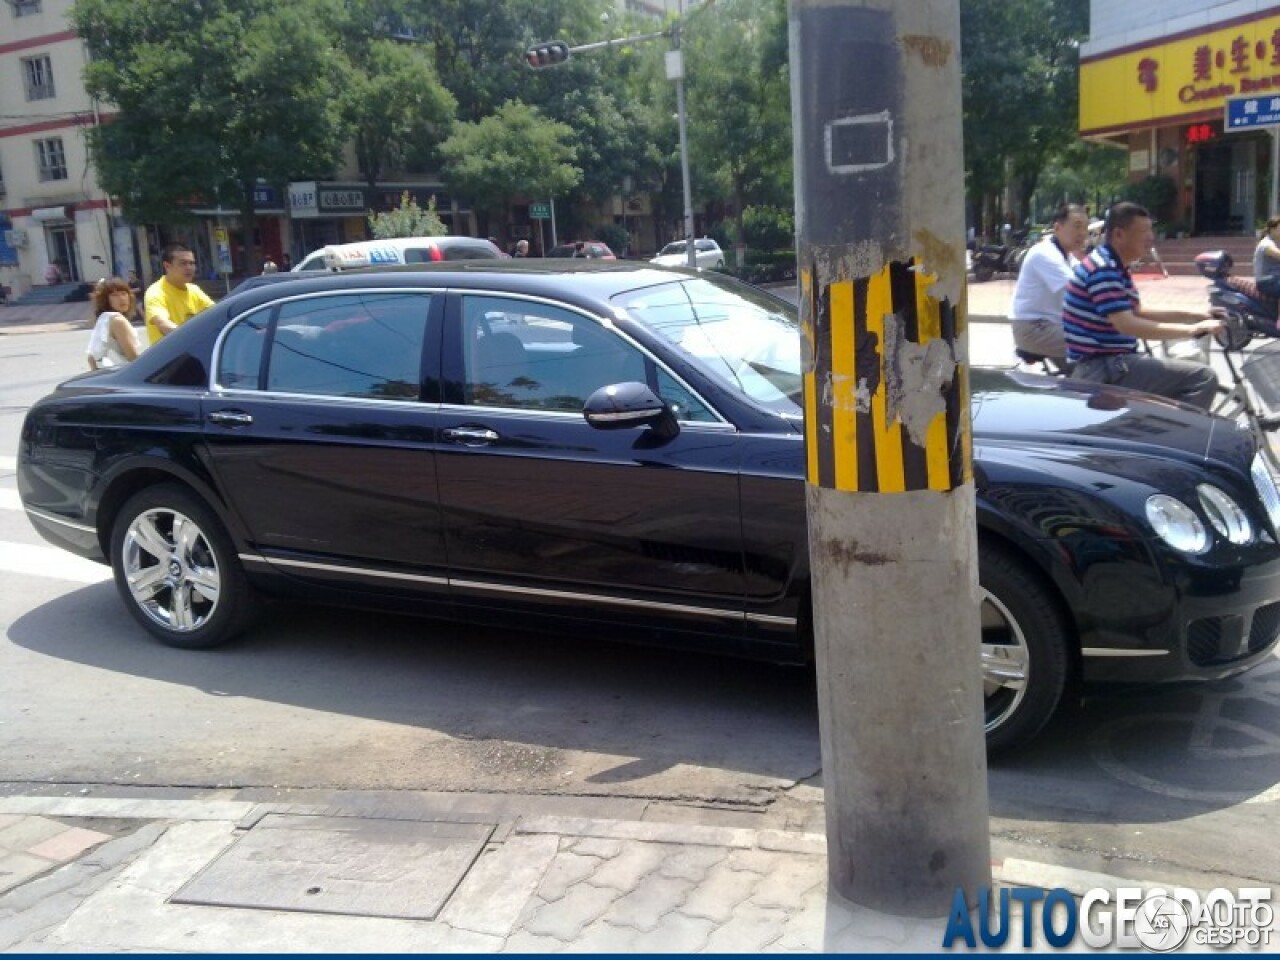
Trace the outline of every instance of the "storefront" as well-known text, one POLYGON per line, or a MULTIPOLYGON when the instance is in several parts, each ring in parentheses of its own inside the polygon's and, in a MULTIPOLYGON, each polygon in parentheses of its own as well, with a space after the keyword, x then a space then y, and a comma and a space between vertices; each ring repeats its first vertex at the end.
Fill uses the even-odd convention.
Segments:
POLYGON ((1135 3, 1123 14, 1113 14, 1094 0, 1091 38, 1081 51, 1079 128, 1082 137, 1113 142, 1127 150, 1130 181, 1145 181, 1161 209, 1153 211, 1169 230, 1195 233, 1252 235, 1266 216, 1278 156, 1272 133, 1264 127, 1228 133, 1223 125, 1226 103, 1234 98, 1280 92, 1280 5, 1240 15, 1240 3, 1201 7, 1197 16, 1172 16, 1178 12, 1168 0, 1135 3), (1140 28, 1099 34, 1100 27, 1117 26, 1120 15, 1141 23, 1140 28))
POLYGON ((289 251, 294 264, 312 251, 329 244, 369 240, 368 219, 370 212, 383 212, 397 208, 406 192, 424 210, 434 197, 437 214, 451 234, 476 235, 476 223, 471 211, 463 207, 439 183, 390 183, 371 188, 365 184, 350 182, 308 182, 291 182, 288 187, 288 213, 291 224, 289 251))

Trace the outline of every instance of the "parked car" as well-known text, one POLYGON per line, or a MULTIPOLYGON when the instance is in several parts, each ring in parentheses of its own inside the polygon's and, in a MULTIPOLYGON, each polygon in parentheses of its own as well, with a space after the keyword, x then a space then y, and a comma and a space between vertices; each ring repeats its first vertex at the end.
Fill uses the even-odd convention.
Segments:
POLYGON ((437 236, 429 237, 397 238, 328 245, 307 255, 290 271, 296 273, 325 270, 334 271, 367 267, 429 262, 480 259, 501 259, 508 256, 488 239, 462 236, 437 236))
POLYGON ((553 246, 547 253, 548 258, 571 258, 575 257, 592 259, 615 260, 616 256, 608 245, 600 241, 574 241, 553 246))
MULTIPOLYGON (((730 278, 627 263, 505 260, 309 275, 238 292, 186 323, 126 367, 77 376, 31 407, 23 425, 17 466, 20 498, 34 527, 53 544, 113 566, 119 596, 140 625, 167 645, 200 649, 224 643, 245 629, 262 594, 383 607, 424 607, 471 621, 570 630, 639 641, 699 645, 777 661, 805 661, 811 653, 800 334, 794 307, 730 278)), ((1271 656, 1280 631, 1280 497, 1248 431, 1185 406, 1112 387, 1005 372, 971 371, 982 634, 988 743, 999 748, 1029 741, 1079 681, 1131 683, 1229 677, 1271 656)))
MULTIPOLYGON (((723 251, 715 240, 706 237, 694 240, 695 267, 707 269, 723 267, 725 262, 723 251)), ((658 255, 651 259, 651 263, 666 266, 688 266, 688 249, 686 240, 670 242, 660 250, 658 255)))

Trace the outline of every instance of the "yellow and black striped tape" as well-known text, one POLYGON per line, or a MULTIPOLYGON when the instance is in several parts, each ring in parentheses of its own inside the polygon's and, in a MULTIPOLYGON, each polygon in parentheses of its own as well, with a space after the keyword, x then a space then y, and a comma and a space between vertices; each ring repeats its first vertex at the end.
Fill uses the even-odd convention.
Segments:
POLYGON ((899 358, 887 355, 886 324, 894 324, 900 345, 923 347, 940 338, 950 346, 947 356, 953 359, 963 317, 950 302, 932 297, 927 291, 938 279, 915 268, 915 260, 888 264, 873 276, 815 287, 813 269, 802 270, 801 295, 810 300, 804 333, 810 353, 804 377, 808 482, 821 487, 855 492, 892 493, 921 490, 948 491, 968 482, 973 474, 969 430, 967 369, 952 359, 948 375, 933 382, 901 383, 899 358), (912 389, 936 389, 940 394, 940 409, 912 437, 890 397, 912 389))

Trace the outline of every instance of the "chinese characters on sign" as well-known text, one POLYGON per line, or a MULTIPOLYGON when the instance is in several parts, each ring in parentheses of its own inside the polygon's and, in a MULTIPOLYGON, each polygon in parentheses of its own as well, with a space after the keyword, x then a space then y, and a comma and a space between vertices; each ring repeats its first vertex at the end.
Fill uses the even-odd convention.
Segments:
MULTIPOLYGON (((1243 34, 1233 37, 1228 46, 1215 48, 1207 43, 1196 46, 1192 53, 1192 81, 1179 89, 1178 98, 1183 104, 1269 90, 1280 90, 1280 28, 1272 31, 1268 39, 1251 43, 1243 34)), ((1148 55, 1139 62, 1137 81, 1147 93, 1154 93, 1158 88, 1159 59, 1148 55)))

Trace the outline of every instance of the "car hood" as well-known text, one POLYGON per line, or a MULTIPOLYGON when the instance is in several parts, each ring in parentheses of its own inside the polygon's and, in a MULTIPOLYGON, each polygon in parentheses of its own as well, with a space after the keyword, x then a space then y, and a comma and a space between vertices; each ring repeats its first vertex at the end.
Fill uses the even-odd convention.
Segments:
POLYGON ((975 369, 971 371, 972 412, 974 435, 982 444, 1006 444, 1019 447, 1074 446, 1167 457, 1200 464, 1213 460, 1247 471, 1254 452, 1253 439, 1245 426, 1169 400, 1112 386, 1021 373, 975 369))

